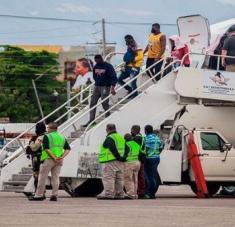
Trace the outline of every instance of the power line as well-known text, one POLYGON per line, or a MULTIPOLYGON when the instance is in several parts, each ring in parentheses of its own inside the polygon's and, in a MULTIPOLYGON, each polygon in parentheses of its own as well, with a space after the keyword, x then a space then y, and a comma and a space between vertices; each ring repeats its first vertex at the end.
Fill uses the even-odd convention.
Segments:
MULTIPOLYGON (((107 24, 118 25, 132 25, 145 26, 149 26, 150 24, 150 26, 154 23, 146 22, 147 23, 139 22, 123 22, 115 21, 117 22, 106 21, 107 24)), ((176 26, 176 24, 170 23, 159 23, 160 25, 165 26, 176 26)))
POLYGON ((78 19, 62 18, 46 17, 27 16, 14 15, 6 14, 0 14, 0 17, 9 18, 27 19, 36 20, 42 20, 59 21, 73 22, 88 23, 96 23, 99 21, 91 20, 82 20, 78 19))
POLYGON ((83 33, 82 35, 76 34, 78 35, 74 35, 74 34, 71 36, 71 34, 69 35, 62 35, 46 36, 37 36, 39 37, 32 36, 30 37, 31 36, 23 37, 0 37, 0 39, 42 39, 47 38, 45 39, 50 38, 57 38, 72 37, 82 37, 89 35, 90 35, 89 33, 85 34, 83 33))
MULTIPOLYGON (((9 18, 27 19, 36 20, 43 20, 58 21, 73 22, 86 23, 93 24, 102 23, 102 21, 100 20, 97 21, 93 20, 84 20, 78 19, 64 18, 46 17, 27 16, 16 15, 4 14, 0 14, 0 17, 9 18)), ((136 25, 141 26, 152 25, 152 23, 150 22, 132 22, 114 21, 104 21, 108 24, 128 25, 136 25)), ((160 23, 161 25, 166 26, 176 26, 176 24, 174 23, 160 23)))
POLYGON ((69 26, 65 27, 57 27, 45 29, 31 30, 24 31, 14 32, 0 32, 0 35, 17 34, 31 33, 35 32, 50 31, 64 30, 65 29, 76 28, 73 26, 69 26))

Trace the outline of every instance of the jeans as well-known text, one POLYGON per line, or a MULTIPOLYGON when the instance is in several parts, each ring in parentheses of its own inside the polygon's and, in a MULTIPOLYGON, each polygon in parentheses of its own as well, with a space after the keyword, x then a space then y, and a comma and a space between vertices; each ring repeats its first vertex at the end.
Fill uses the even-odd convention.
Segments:
POLYGON ((157 186, 159 182, 156 181, 157 175, 157 169, 158 165, 160 162, 160 158, 147 158, 145 164, 144 163, 145 172, 145 176, 147 185, 146 190, 146 194, 153 198, 154 198, 157 190, 158 186, 157 186))
MULTIPOLYGON (((110 87, 104 86, 95 86, 94 89, 91 99, 90 108, 94 107, 98 102, 99 98, 104 99, 108 96, 109 96, 110 92, 110 87)), ((96 108, 94 108, 94 109, 90 111, 90 122, 94 120, 95 118, 96 112, 96 108)), ((102 103, 103 108, 105 111, 109 109, 109 99, 108 99, 102 103)), ((107 112, 105 115, 105 117, 108 117, 110 114, 110 112, 107 112)))
MULTIPOLYGON (((155 75, 160 72, 162 67, 163 61, 160 62, 154 66, 150 68, 147 72, 147 75, 151 78, 155 75)), ((146 69, 148 68, 155 63, 155 59, 153 58, 147 58, 146 65, 146 69)), ((158 74, 158 76, 156 76, 154 80, 156 81, 160 80, 161 76, 161 74, 158 74)))
MULTIPOLYGON (((132 79, 136 77, 139 73, 140 69, 130 67, 126 67, 124 72, 123 70, 118 79, 118 83, 121 85, 124 85, 125 84, 124 80, 128 78, 129 76, 131 80, 132 79)), ((136 90, 133 94, 132 95, 133 98, 137 96, 138 96, 138 91, 136 89, 137 89, 137 79, 135 79, 130 83, 129 84, 131 85, 125 85, 124 87, 129 93, 135 90, 136 90)))

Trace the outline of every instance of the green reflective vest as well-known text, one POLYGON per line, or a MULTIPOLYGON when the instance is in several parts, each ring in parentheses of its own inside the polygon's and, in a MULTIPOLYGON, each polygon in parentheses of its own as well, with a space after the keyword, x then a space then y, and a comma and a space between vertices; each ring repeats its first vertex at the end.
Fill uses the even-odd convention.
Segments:
MULTIPOLYGON (((120 156, 123 156, 124 154, 125 145, 125 141, 123 137, 120 134, 116 133, 111 133, 113 134, 108 135, 108 137, 114 140, 116 147, 120 156)), ((98 159, 100 163, 105 163, 111 161, 116 160, 116 159, 112 153, 108 148, 104 148, 102 143, 100 148, 99 155, 98 154, 98 159)))
MULTIPOLYGON (((49 148, 52 153, 58 158, 62 156, 64 152, 65 138, 60 134, 56 131, 50 133, 45 135, 46 136, 48 137, 49 143, 49 148)), ((50 157, 47 152, 43 149, 40 160, 43 161, 50 158, 50 157)))
POLYGON ((146 147, 144 143, 145 143, 145 137, 143 135, 140 134, 136 136, 140 136, 142 140, 140 147, 140 152, 146 155, 146 147))
POLYGON ((139 144, 134 141, 129 141, 126 143, 129 148, 129 151, 127 159, 128 162, 137 161, 138 161, 140 150, 141 152, 141 148, 139 144))

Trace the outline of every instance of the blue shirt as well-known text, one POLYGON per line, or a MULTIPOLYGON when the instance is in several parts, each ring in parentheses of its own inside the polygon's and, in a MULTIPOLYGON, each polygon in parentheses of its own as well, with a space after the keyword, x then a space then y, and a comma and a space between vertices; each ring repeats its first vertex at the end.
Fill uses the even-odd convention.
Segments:
POLYGON ((159 158, 160 154, 159 149, 161 146, 161 141, 159 137, 154 134, 150 134, 145 137, 146 155, 147 153, 146 158, 159 158))

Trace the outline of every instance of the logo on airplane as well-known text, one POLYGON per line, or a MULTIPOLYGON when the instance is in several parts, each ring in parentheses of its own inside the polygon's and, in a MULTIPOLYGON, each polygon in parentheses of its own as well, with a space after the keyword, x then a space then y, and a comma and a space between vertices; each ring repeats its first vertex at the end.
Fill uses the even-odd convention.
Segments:
POLYGON ((229 78, 225 78, 220 72, 218 72, 212 77, 209 78, 218 86, 225 86, 229 85, 226 83, 230 80, 229 78))

